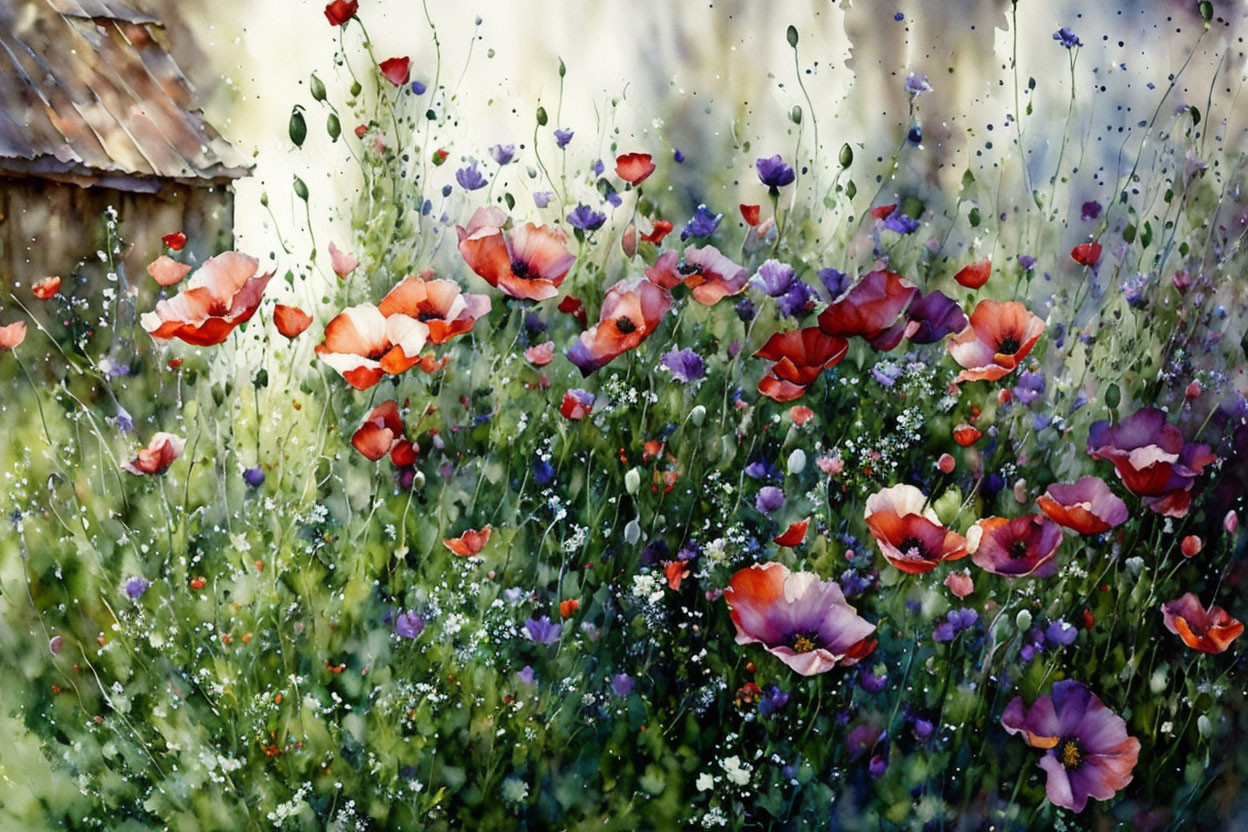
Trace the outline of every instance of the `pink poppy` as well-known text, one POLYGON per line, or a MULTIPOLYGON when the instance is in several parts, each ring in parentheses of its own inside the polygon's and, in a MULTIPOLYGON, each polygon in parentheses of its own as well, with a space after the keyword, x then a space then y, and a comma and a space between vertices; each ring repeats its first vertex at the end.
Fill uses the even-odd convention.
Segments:
POLYGON ((489 296, 477 294, 464 294, 458 284, 451 280, 434 278, 433 270, 428 270, 418 276, 410 275, 393 288, 378 305, 378 310, 388 319, 395 315, 404 315, 424 323, 428 328, 428 340, 435 344, 442 344, 454 337, 472 330, 477 320, 490 312, 492 305, 489 296))
POLYGON ((1211 654, 1218 654, 1227 650, 1231 642, 1244 632, 1244 624, 1231 616, 1221 607, 1211 606, 1207 611, 1194 593, 1190 592, 1161 606, 1166 629, 1180 636, 1187 646, 1198 651, 1211 654))
POLYGON ((665 289, 671 289, 682 283, 690 288, 693 299, 702 305, 713 305, 723 298, 741 293, 746 288, 749 272, 732 261, 713 246, 708 245, 701 248, 689 246, 684 250, 683 260, 678 252, 669 251, 660 256, 653 266, 647 268, 644 273, 649 280, 665 289))
POLYGON ((182 456, 184 449, 184 440, 177 436, 166 432, 157 432, 147 446, 139 451, 133 460, 123 464, 122 468, 132 474, 139 475, 163 473, 175 461, 182 456))
POLYGON ((1140 742, 1127 734, 1125 721, 1111 711, 1080 681, 1066 680, 1053 683, 1051 693, 1040 697, 1028 708, 1018 696, 1007 705, 1000 722, 1010 734, 1022 733, 1029 746, 1047 750, 1038 765, 1047 772, 1046 794, 1054 805, 1078 812, 1083 810, 1089 797, 1106 801, 1130 783, 1140 750, 1140 742))
POLYGON ((1123 500, 1114 494, 1100 477, 1086 475, 1073 484, 1053 484, 1037 501, 1037 505, 1048 517, 1062 526, 1083 534, 1093 535, 1102 533, 1125 522, 1128 518, 1128 510, 1123 500))
POLYGON ((0 327, 0 349, 7 350, 11 350, 24 342, 27 334, 27 324, 23 321, 16 321, 0 327))
POLYGON ((1022 360, 1027 357, 1045 329, 1044 321, 1029 311, 1023 304, 1014 301, 1004 302, 981 300, 971 314, 969 326, 948 342, 948 350, 956 362, 964 368, 955 379, 955 383, 971 380, 997 380, 1014 371, 1022 360))
POLYGON ((930 572, 942 561, 958 559, 967 556, 967 544, 963 537, 941 525, 926 496, 915 486, 899 484, 872 494, 866 501, 864 516, 869 529, 885 559, 901 571, 911 574, 930 572))
POLYGON ((943 583, 954 595, 960 599, 968 596, 974 592, 974 581, 969 575, 963 572, 950 572, 943 583))
POLYGON ((143 314, 140 321, 145 330, 155 339, 177 338, 197 346, 211 346, 224 341, 235 327, 249 320, 258 308, 265 289, 273 273, 257 276, 258 260, 236 252, 226 252, 209 259, 196 271, 182 291, 173 298, 159 301, 154 311, 143 314))
POLYGON ((909 322, 902 316, 918 293, 918 289, 895 273, 888 271, 872 271, 860 279, 844 296, 830 304, 818 317, 818 327, 829 335, 847 337, 858 336, 864 338, 877 350, 888 351, 899 345, 909 322))
POLYGON ((352 254, 343 252, 331 241, 328 248, 331 261, 331 268, 340 279, 346 279, 359 265, 360 261, 358 257, 352 254))
POLYGON ((191 272, 192 268, 189 264, 180 263, 163 254, 148 266, 147 270, 160 286, 167 287, 177 285, 191 272))
POLYGON ((544 366, 548 364, 553 360, 555 349, 555 345, 553 341, 548 341, 529 347, 524 352, 524 356, 527 361, 535 366, 544 366))
POLYGON ((735 573, 723 594, 737 632, 737 644, 762 643, 766 649, 799 674, 809 676, 828 671, 839 665, 852 665, 871 653, 876 644, 868 638, 877 627, 856 614, 855 608, 848 604, 838 583, 820 580, 814 573, 794 572, 778 562, 751 565, 735 573))
POLYGON ((1029 514, 1014 518, 992 517, 980 520, 968 532, 967 541, 973 562, 985 571, 1007 577, 1049 577, 1057 572, 1056 553, 1062 538, 1061 527, 1044 516, 1029 514))
POLYGON ((526 223, 509 231, 503 229, 508 217, 496 207, 481 207, 474 213, 467 227, 457 227, 458 248, 468 266, 477 274, 510 297, 540 301, 554 297, 575 259, 568 251, 566 234, 563 229, 526 223))
POLYGON ((599 322, 581 334, 579 338, 568 350, 566 355, 580 370, 583 376, 587 376, 625 352, 635 348, 651 335, 672 304, 670 293, 654 284, 639 277, 629 281, 622 281, 608 290, 601 309, 599 322))

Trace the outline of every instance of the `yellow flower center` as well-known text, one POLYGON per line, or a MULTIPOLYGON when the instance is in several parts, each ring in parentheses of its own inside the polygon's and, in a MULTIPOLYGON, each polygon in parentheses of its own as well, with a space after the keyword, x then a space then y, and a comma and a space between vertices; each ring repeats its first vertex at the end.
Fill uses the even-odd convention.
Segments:
POLYGON ((815 643, 809 636, 798 634, 794 639, 793 648, 796 652, 801 653, 809 652, 815 649, 815 643))
POLYGON ((1081 763, 1082 757, 1081 751, 1077 742, 1073 739, 1063 739, 1058 746, 1058 752, 1059 760, 1065 768, 1073 768, 1077 766, 1081 763))

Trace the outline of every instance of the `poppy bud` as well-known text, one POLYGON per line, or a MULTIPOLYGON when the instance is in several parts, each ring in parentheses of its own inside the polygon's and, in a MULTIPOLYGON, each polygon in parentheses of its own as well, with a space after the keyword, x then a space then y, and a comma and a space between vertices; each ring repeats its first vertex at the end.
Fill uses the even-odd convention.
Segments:
POLYGON ((1184 537, 1181 543, 1181 551, 1184 556, 1190 558, 1200 553, 1203 548, 1203 541, 1199 536, 1193 535, 1189 535, 1184 537))
POLYGON ((1227 512, 1223 520, 1223 527, 1226 532, 1233 535, 1237 531, 1238 525, 1238 514, 1233 510, 1227 512))
POLYGON ((1020 477, 1015 483, 1013 487, 1013 495, 1016 501, 1021 504, 1028 502, 1027 495, 1027 487, 1026 480, 1020 477))
POLYGON ((789 456, 787 465, 789 474, 794 475, 800 474, 806 468, 807 458, 805 452, 799 448, 793 451, 789 456))
POLYGON ((1197 725, 1199 733, 1202 738, 1207 739, 1211 736, 1212 730, 1211 723, 1207 715, 1203 714, 1198 717, 1197 725))
POLYGON ((949 474, 955 470, 956 465, 956 461, 953 456, 947 453, 943 453, 939 459, 937 464, 939 469, 942 473, 949 474))
POLYGON ((695 426, 701 427, 705 421, 706 413, 706 408, 701 405, 697 405, 692 410, 690 416, 691 420, 695 426))
POLYGON ((1197 399, 1202 393, 1202 388, 1198 381, 1193 380, 1186 388, 1185 394, 1188 399, 1197 399))
POLYGON ((627 472, 625 476, 625 485, 627 493, 631 495, 636 494, 639 488, 641 478, 638 470, 635 466, 627 472))
POLYGON ((1018 612, 1015 619, 1016 628, 1020 631, 1026 631, 1031 627, 1032 621, 1032 615, 1029 610, 1023 609, 1018 612))
POLYGON ((853 162, 853 150, 847 142, 842 147, 839 154, 838 161, 842 168, 848 168, 853 162))
POLYGON ((296 147, 301 147, 306 138, 307 132, 307 126, 301 109, 297 105, 292 111, 289 123, 289 136, 296 147))
POLYGON ((639 541, 641 533, 640 525, 637 519, 635 518, 626 525, 624 534, 626 542, 630 545, 634 545, 639 541))

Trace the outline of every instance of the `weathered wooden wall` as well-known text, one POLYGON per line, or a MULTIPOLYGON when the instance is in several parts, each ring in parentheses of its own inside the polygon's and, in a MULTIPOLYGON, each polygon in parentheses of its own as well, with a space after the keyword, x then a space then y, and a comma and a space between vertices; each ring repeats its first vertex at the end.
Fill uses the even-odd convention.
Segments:
POLYGON ((186 262, 200 262, 218 252, 231 247, 235 196, 228 185, 192 187, 172 183, 156 194, 128 192, 99 187, 88 187, 36 178, 22 179, 0 177, 0 278, 10 285, 29 289, 31 283, 51 274, 67 277, 81 260, 94 259, 104 244, 104 216, 110 206, 118 211, 120 233, 126 244, 123 259, 128 277, 142 277, 148 264, 163 252, 161 236, 179 230, 187 235, 186 262))

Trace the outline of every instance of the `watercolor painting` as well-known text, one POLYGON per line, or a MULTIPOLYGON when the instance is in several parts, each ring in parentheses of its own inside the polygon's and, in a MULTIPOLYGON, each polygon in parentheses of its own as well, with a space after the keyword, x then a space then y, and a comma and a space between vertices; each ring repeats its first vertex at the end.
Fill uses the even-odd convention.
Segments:
POLYGON ((707 3, 526 0, 0 0, 0 829, 36 830, 1230 830, 1248 828, 1245 490, 1248 486, 1248 6, 1228 0, 717 0, 707 3))

